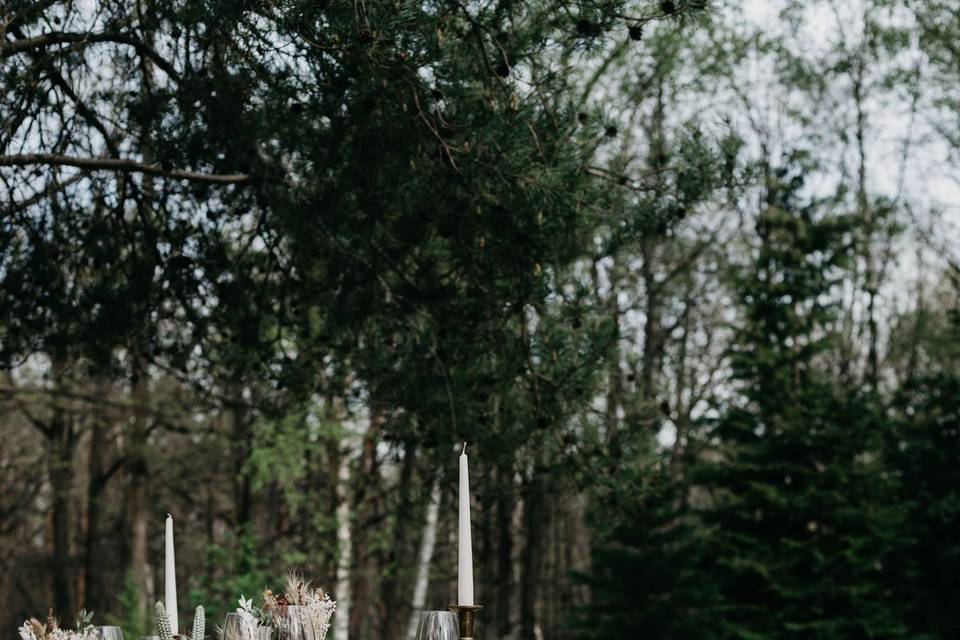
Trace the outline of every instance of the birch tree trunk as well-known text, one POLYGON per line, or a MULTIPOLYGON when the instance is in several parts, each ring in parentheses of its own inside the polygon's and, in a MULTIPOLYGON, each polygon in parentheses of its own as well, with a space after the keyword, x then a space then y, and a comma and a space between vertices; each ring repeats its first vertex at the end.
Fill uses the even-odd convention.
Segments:
POLYGON ((387 640, 395 640, 398 631, 406 623, 409 603, 409 593, 403 588, 408 574, 405 568, 410 566, 414 561, 413 555, 409 550, 413 541, 410 534, 416 531, 410 520, 416 515, 414 492, 414 476, 417 459, 416 446, 412 443, 407 443, 404 447, 404 454, 397 485, 395 491, 398 495, 396 505, 392 508, 394 515, 391 525, 392 529, 390 545, 383 551, 379 561, 383 577, 381 584, 381 615, 380 635, 387 640))
POLYGON ((436 542, 437 528, 441 495, 439 479, 435 479, 432 487, 430 501, 426 509, 423 533, 419 550, 416 576, 414 585, 410 616, 405 636, 406 640, 414 640, 416 635, 420 612, 425 607, 429 581, 430 568, 436 542))
POLYGON ((337 487, 338 503, 336 511, 337 527, 337 547, 338 551, 336 577, 336 587, 337 611, 334 617, 334 640, 348 640, 351 602, 350 600, 351 578, 350 572, 352 559, 350 510, 349 492, 350 476, 350 466, 349 455, 343 454, 340 460, 337 487))
POLYGON ((348 637, 353 638, 364 637, 369 625, 373 608, 371 573, 377 569, 372 566, 371 551, 371 531, 368 523, 376 517, 380 474, 378 466, 377 447, 383 416, 374 412, 369 419, 367 430, 362 439, 357 475, 351 484, 353 488, 353 513, 359 526, 354 529, 351 544, 353 557, 351 583, 351 606, 348 637))

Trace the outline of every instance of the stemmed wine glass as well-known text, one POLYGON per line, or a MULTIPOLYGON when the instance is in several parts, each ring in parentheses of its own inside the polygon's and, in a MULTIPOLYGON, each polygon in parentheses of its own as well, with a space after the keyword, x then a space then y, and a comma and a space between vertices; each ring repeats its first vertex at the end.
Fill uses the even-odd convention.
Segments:
POLYGON ((423 611, 420 617, 417 631, 416 640, 458 640, 458 624, 456 615, 451 611, 423 611))

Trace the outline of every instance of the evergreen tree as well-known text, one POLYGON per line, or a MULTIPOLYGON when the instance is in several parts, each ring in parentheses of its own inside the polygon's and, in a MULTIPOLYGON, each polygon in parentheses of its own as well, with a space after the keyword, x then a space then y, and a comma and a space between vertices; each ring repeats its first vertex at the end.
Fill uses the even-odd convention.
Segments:
POLYGON ((700 480, 715 499, 703 516, 714 530, 712 572, 720 593, 722 637, 757 640, 763 638, 891 638, 903 635, 898 603, 888 594, 883 577, 902 522, 902 509, 889 501, 891 486, 881 471, 876 449, 878 424, 870 404, 835 387, 818 357, 833 339, 834 289, 847 266, 852 219, 824 213, 816 202, 803 201, 804 167, 790 164, 771 175, 766 208, 757 218, 757 242, 752 263, 734 278, 744 316, 729 356, 738 395, 714 425, 719 460, 702 468, 700 480))
POLYGON ((601 537, 592 550, 591 575, 581 576, 581 580, 591 588, 590 604, 577 611, 574 620, 577 637, 586 640, 613 638, 656 638, 662 640, 709 640, 721 637, 715 622, 716 585, 701 569, 711 552, 708 535, 698 516, 689 509, 686 497, 689 487, 679 481, 666 469, 648 469, 642 473, 626 471, 604 488, 607 497, 595 509, 598 533, 601 537))
POLYGON ((886 466, 899 480, 899 490, 895 499, 908 508, 908 530, 902 541, 903 550, 890 576, 897 595, 905 607, 907 623, 914 637, 955 638, 960 636, 960 543, 957 533, 960 529, 960 463, 960 376, 957 372, 957 347, 960 343, 960 315, 953 309, 946 327, 932 328, 926 337, 935 366, 933 371, 908 382, 896 394, 893 405, 894 427, 886 446, 886 466))

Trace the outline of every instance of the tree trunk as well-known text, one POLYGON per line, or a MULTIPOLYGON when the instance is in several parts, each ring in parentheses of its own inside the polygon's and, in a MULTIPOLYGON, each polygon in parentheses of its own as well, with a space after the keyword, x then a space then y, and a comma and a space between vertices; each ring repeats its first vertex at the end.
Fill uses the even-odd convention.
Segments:
POLYGON ((526 537, 521 558, 520 629, 520 640, 537 640, 539 636, 539 621, 537 615, 537 604, 539 595, 540 573, 543 555, 543 543, 542 534, 547 524, 544 516, 543 501, 543 488, 540 480, 536 477, 538 465, 534 465, 534 477, 530 480, 524 499, 524 532, 526 537))
POLYGON ((337 531, 337 564, 335 596, 337 600, 337 613, 334 617, 334 640, 347 640, 349 636, 349 623, 351 616, 351 575, 352 553, 349 490, 350 480, 350 463, 348 455, 342 455, 339 461, 338 480, 337 484, 338 503, 336 509, 337 531))
POLYGON ((146 619, 148 602, 146 597, 149 590, 148 579, 148 522, 147 497, 148 483, 146 406, 149 394, 146 374, 141 360, 137 357, 133 363, 132 389, 136 407, 133 421, 130 430, 127 468, 128 496, 127 512, 131 537, 128 564, 128 576, 137 590, 137 611, 140 619, 146 619))
POLYGON ((864 286, 867 297, 866 321, 867 325, 867 362, 865 378, 870 391, 876 392, 879 380, 879 362, 878 351, 879 331, 876 316, 876 300, 879 288, 879 277, 873 247, 875 228, 874 212, 869 202, 867 187, 867 160, 865 142, 867 122, 864 91, 864 60, 859 56, 854 67, 853 84, 853 94, 856 110, 856 134, 858 161, 857 194, 858 210, 863 219, 864 237, 863 248, 864 272, 864 286))
POLYGON ((690 427, 693 391, 692 387, 696 384, 695 380, 689 382, 690 388, 688 390, 688 347, 691 328, 691 310, 694 304, 692 285, 688 285, 684 301, 684 310, 681 317, 680 325, 682 332, 678 340, 676 355, 677 362, 675 366, 676 374, 676 386, 673 404, 674 421, 676 429, 675 441, 670 454, 671 464, 676 473, 682 472, 677 466, 687 446, 687 437, 690 427))
POLYGON ((51 453, 48 469, 48 477, 51 489, 51 531, 53 564, 50 569, 53 585, 53 605, 56 612, 62 619, 71 619, 74 615, 71 589, 70 526, 71 519, 70 512, 73 473, 72 469, 73 439, 72 429, 67 417, 61 409, 56 408, 54 417, 51 423, 51 453))
POLYGON ((373 499, 369 494, 374 493, 379 485, 379 471, 377 467, 376 448, 382 416, 373 413, 370 420, 370 425, 363 439, 360 459, 358 463, 358 474, 353 483, 355 488, 354 503, 354 514, 359 525, 353 533, 352 547, 353 551, 353 568, 349 625, 349 637, 354 639, 363 637, 371 613, 370 598, 369 553, 368 544, 369 534, 366 523, 373 516, 373 499))
POLYGON ((425 607, 429 581, 430 568, 432 561, 436 540, 441 494, 439 479, 435 479, 432 487, 430 501, 426 509, 425 520, 418 557, 418 561, 412 599, 410 615, 405 636, 405 640, 415 640, 420 613, 425 607))
MULTIPOLYGON (((640 367, 640 395, 643 402, 642 408, 644 424, 654 427, 658 424, 656 402, 659 391, 659 377, 663 346, 661 284, 656 281, 658 250, 661 241, 656 233, 642 239, 640 247, 642 260, 641 270, 645 299, 644 339, 640 367)), ((659 197, 666 186, 661 181, 661 170, 666 169, 666 157, 667 141, 665 129, 665 86, 666 78, 661 74, 657 79, 656 101, 650 127, 646 130, 652 141, 649 165, 655 169, 658 177, 656 191, 659 197)))
POLYGON ((612 264, 609 270, 610 291, 607 303, 615 334, 609 368, 606 401, 606 436, 608 443, 614 439, 619 430, 620 418, 619 412, 622 405, 623 378, 621 366, 620 313, 618 294, 619 280, 618 271, 616 265, 612 264))
POLYGON ((251 454, 253 443, 253 435, 243 394, 243 386, 239 383, 235 383, 231 386, 233 399, 230 410, 231 416, 233 460, 235 522, 238 527, 244 527, 252 523, 252 484, 247 463, 251 454))
MULTIPOLYGON (((92 421, 90 435, 88 462, 88 478, 83 592, 82 605, 89 611, 102 611, 106 586, 103 575, 104 569, 102 561, 100 524, 103 507, 102 496, 107 480, 104 467, 104 451, 106 444, 104 417, 102 411, 97 411, 92 421)), ((100 383, 99 390, 101 397, 106 393, 106 385, 100 383)))
MULTIPOLYGON (((128 512, 131 540, 127 574, 137 590, 136 611, 138 622, 145 623, 148 613, 148 594, 152 592, 152 577, 148 564, 148 484, 149 480, 147 455, 149 383, 147 366, 143 355, 146 351, 150 321, 147 313, 142 313, 140 319, 142 328, 140 334, 132 336, 129 344, 131 368, 131 384, 135 408, 129 441, 131 447, 128 463, 129 493, 128 512)), ((145 176, 143 182, 143 198, 138 202, 142 221, 146 222, 144 229, 146 246, 156 247, 156 234, 151 224, 153 200, 155 195, 153 180, 145 176)), ((151 116, 145 116, 139 123, 139 138, 140 152, 144 161, 149 163, 154 161, 154 145, 151 134, 151 116)), ((147 56, 141 56, 139 61, 141 74, 140 97, 146 103, 153 100, 153 63, 147 56)), ((143 16, 152 13, 149 0, 140 0, 136 5, 142 24, 147 22, 143 16)), ((154 46, 154 32, 148 29, 143 33, 148 47, 154 46)), ((148 290, 140 293, 149 301, 153 282, 151 277, 148 290)), ((152 263, 155 269, 156 257, 152 263)))
POLYGON ((498 483, 505 488, 497 493, 496 512, 498 534, 496 567, 497 585, 495 592, 495 609, 494 623, 497 637, 504 638, 512 633, 511 612, 513 601, 514 572, 513 555, 513 524, 514 502, 513 497, 512 474, 499 465, 497 471, 498 483))
POLYGON ((655 267, 657 243, 651 239, 644 239, 642 251, 643 257, 641 271, 646 297, 644 331, 644 340, 641 364, 641 396, 645 402, 644 410, 653 413, 659 389, 659 375, 663 347, 662 324, 662 306, 659 288, 655 275, 655 267))
POLYGON ((397 636, 397 631, 406 620, 406 605, 408 601, 400 587, 406 575, 404 569, 407 565, 410 532, 413 528, 409 518, 411 513, 415 513, 412 492, 412 484, 416 458, 416 450, 413 444, 406 444, 397 491, 398 501, 394 519, 392 540, 385 559, 385 577, 382 588, 384 612, 380 635, 387 640, 392 640, 397 636))

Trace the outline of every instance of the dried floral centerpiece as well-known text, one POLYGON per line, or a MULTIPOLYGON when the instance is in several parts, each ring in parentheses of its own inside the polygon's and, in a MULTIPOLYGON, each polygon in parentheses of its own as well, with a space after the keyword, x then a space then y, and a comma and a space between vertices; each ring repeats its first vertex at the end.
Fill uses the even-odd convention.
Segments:
POLYGON ((88 612, 84 609, 80 611, 76 620, 74 629, 66 629, 61 627, 58 619, 54 616, 53 609, 48 609, 47 622, 42 622, 34 617, 25 621, 18 630, 21 640, 88 640, 95 636, 95 628, 92 624, 93 612, 88 612))
MULTIPOLYGON (((169 617, 163 602, 158 601, 155 606, 157 634, 161 640, 174 640, 175 637, 179 638, 184 637, 180 635, 174 636, 169 617)), ((205 612, 203 606, 198 606, 195 611, 194 621, 191 635, 189 636, 190 640, 203 640, 205 633, 205 612)))
POLYGON ((268 588, 263 593, 263 604, 259 608, 250 600, 241 595, 236 613, 240 624, 231 624, 223 640, 263 640, 270 637, 280 640, 324 640, 329 630, 331 618, 336 609, 336 604, 322 588, 313 586, 310 581, 295 573, 290 573, 285 577, 283 593, 277 596, 268 588))
POLYGON ((264 609, 272 615, 273 625, 277 632, 279 640, 324 640, 329 630, 331 618, 336 609, 336 602, 332 600, 322 587, 313 587, 310 581, 296 573, 290 573, 285 577, 284 592, 281 596, 275 596, 268 589, 264 594, 264 609))

